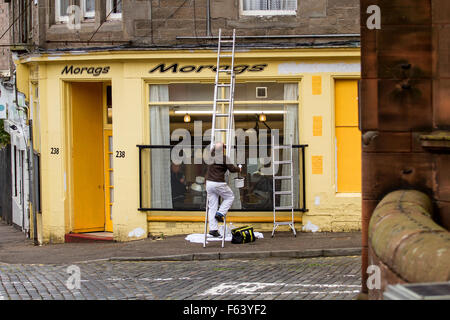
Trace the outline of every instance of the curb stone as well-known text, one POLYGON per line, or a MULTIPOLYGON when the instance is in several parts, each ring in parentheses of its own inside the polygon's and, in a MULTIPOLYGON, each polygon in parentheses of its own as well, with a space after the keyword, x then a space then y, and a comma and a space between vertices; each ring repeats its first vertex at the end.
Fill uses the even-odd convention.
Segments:
POLYGON ((302 258, 325 257, 348 256, 357 256, 361 255, 361 247, 356 248, 319 249, 293 250, 269 251, 243 252, 221 252, 203 253, 185 254, 164 256, 146 257, 113 257, 106 260, 111 261, 198 261, 213 260, 236 259, 256 259, 276 257, 277 258, 302 258))

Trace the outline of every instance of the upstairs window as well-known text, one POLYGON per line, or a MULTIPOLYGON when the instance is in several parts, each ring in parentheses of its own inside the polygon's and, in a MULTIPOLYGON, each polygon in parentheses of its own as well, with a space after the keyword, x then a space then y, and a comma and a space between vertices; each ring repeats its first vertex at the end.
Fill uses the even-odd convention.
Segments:
POLYGON ((67 22, 68 20, 68 8, 70 5, 70 0, 56 0, 55 6, 56 20, 58 22, 67 22))
POLYGON ((244 15, 296 15, 297 7, 297 0, 241 0, 241 13, 244 15))
POLYGON ((80 2, 76 2, 72 0, 55 0, 55 9, 56 15, 55 17, 57 22, 65 22, 67 23, 69 19, 69 15, 79 13, 80 17, 80 20, 87 19, 91 19, 95 18, 95 0, 81 0, 80 2), (69 10, 70 6, 75 6, 70 9, 69 10))
POLYGON ((80 3, 82 3, 82 5, 81 9, 83 13, 84 18, 89 18, 91 19, 95 17, 95 0, 84 0, 80 3))
POLYGON ((109 19, 121 19, 122 17, 122 4, 123 0, 108 0, 107 3, 106 12, 107 10, 107 15, 109 14, 108 20, 109 19))

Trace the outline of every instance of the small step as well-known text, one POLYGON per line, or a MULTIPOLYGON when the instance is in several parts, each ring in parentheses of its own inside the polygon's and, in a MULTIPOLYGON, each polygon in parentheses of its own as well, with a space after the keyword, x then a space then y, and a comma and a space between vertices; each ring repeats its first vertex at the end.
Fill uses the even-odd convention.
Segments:
POLYGON ((275 225, 294 225, 294 223, 292 222, 274 222, 275 225))
POLYGON ((281 161, 274 161, 274 164, 290 164, 293 162, 290 160, 285 160, 281 161))
POLYGON ((275 194, 278 195, 291 195, 292 193, 292 191, 275 191, 275 194))
POLYGON ((291 210, 294 208, 291 206, 282 206, 278 207, 275 207, 275 210, 291 210))
POLYGON ((275 176, 272 178, 279 180, 283 180, 292 179, 292 176, 275 176))
POLYGON ((79 243, 106 242, 112 242, 113 240, 113 234, 110 232, 94 232, 92 233, 73 233, 65 234, 65 242, 68 243, 79 243))

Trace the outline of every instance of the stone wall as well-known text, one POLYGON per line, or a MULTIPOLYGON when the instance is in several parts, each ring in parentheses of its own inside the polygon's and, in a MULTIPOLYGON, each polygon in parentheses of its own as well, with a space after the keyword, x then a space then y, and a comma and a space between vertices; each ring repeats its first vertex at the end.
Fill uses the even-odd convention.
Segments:
MULTIPOLYGON (((232 29, 236 27, 239 36, 304 35, 317 34, 359 34, 359 4, 357 0, 298 0, 297 15, 247 16, 242 14, 240 0, 211 0, 210 11, 210 35, 207 29, 207 0, 128 0, 123 2, 122 20, 112 20, 106 19, 107 13, 104 1, 97 0, 95 19, 82 22, 80 30, 70 30, 66 24, 55 22, 54 0, 39 1, 39 19, 34 22, 41 29, 38 34, 39 39, 35 41, 45 48, 63 48, 93 46, 98 47, 116 45, 151 46, 170 46, 179 45, 201 46, 209 43, 204 40, 180 39, 176 37, 203 37, 211 35, 217 36, 219 27, 224 29, 224 33, 230 34, 232 29)), ((359 37, 349 37, 326 39, 269 39, 246 40, 247 42, 270 43, 297 43, 302 42, 306 44, 353 40, 358 41, 359 37)))
POLYGON ((411 190, 400 190, 388 194, 378 205, 372 215, 369 226, 369 244, 370 252, 369 263, 380 267, 382 279, 380 289, 373 289, 369 291, 369 299, 382 299, 382 294, 388 285, 400 283, 435 282, 450 281, 450 233, 432 220, 433 205, 430 198, 423 193, 411 190))
POLYGON ((400 189, 414 189, 422 191, 432 199, 434 208, 433 217, 436 222, 448 230, 450 229, 450 158, 449 152, 450 128, 449 83, 450 66, 448 62, 450 34, 450 17, 449 2, 445 0, 419 0, 414 2, 403 0, 384 1, 380 0, 361 0, 361 33, 362 67, 361 94, 361 111, 360 115, 363 138, 362 150, 363 184, 362 188, 363 204, 362 230, 363 234, 363 248, 362 269, 363 291, 367 291, 366 284, 367 276, 366 271, 369 261, 369 251, 368 232, 370 218, 379 201, 389 192, 400 189), (378 5, 381 10, 381 29, 369 29, 366 23, 369 16, 366 9, 371 5, 378 5))
MULTIPOLYGON (((10 66, 11 62, 10 57, 10 51, 8 45, 10 41, 9 33, 6 33, 0 41, 0 78, 2 75, 2 71, 10 70, 10 66)), ((4 0, 0 0, 0 37, 8 29, 9 25, 9 6, 4 0)))

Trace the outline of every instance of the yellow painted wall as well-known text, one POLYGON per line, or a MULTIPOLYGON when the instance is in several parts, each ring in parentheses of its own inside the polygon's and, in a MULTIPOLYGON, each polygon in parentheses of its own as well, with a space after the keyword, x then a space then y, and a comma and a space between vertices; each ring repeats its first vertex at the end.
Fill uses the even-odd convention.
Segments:
MULTIPOLYGON (((70 131, 70 116, 67 112, 67 81, 103 81, 112 83, 114 151, 125 151, 126 158, 114 158, 114 175, 115 181, 113 215, 114 239, 118 241, 135 240, 127 235, 132 231, 140 227, 145 233, 162 232, 173 235, 178 229, 167 222, 147 221, 147 217, 155 214, 138 211, 139 199, 138 144, 149 144, 147 83, 164 83, 183 80, 191 82, 200 81, 213 82, 214 72, 176 74, 169 72, 162 74, 148 74, 151 68, 162 62, 179 62, 184 65, 215 64, 216 55, 213 51, 128 52, 92 53, 71 55, 66 53, 50 59, 45 55, 29 58, 21 62, 39 64, 39 77, 41 120, 42 188, 42 236, 43 242, 64 242, 64 234, 74 230, 71 150, 70 131), (109 72, 95 76, 91 74, 66 75, 61 72, 67 66, 91 67, 110 66, 109 72), (59 156, 50 155, 50 148, 59 146, 62 151, 59 156)), ((354 68, 359 65, 359 51, 355 49, 318 49, 314 50, 291 49, 287 50, 255 50, 236 54, 237 64, 256 64, 267 63, 268 67, 262 72, 248 72, 238 75, 238 81, 297 81, 300 87, 299 115, 300 131, 300 143, 310 145, 306 150, 306 191, 308 212, 301 217, 304 224, 309 221, 319 226, 321 231, 344 231, 360 229, 361 198, 359 194, 340 194, 336 192, 335 130, 334 81, 338 78, 358 79, 360 71, 354 68), (314 127, 314 119, 321 118, 321 131, 314 127), (313 158, 321 160, 315 162, 315 173, 313 173, 313 158)), ((254 216, 255 213, 238 213, 242 216, 254 216)), ((272 229, 268 227, 263 223, 258 227, 272 229)), ((197 212, 198 217, 204 212, 197 212)), ((271 216, 270 212, 264 214, 271 216)))

